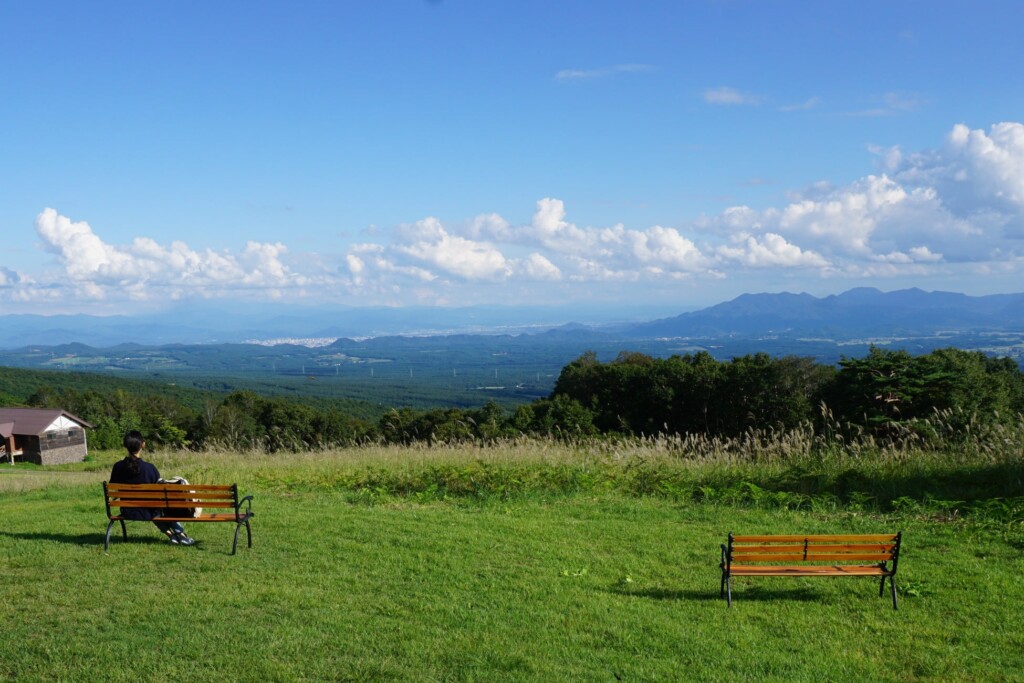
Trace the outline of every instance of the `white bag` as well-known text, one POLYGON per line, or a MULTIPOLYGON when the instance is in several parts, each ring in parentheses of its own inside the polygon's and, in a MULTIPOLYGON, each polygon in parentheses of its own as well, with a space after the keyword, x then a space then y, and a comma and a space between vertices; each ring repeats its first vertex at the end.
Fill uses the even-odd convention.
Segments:
MULTIPOLYGON (((189 483, 184 477, 176 476, 177 477, 164 478, 160 478, 157 483, 175 484, 188 485, 189 483)), ((183 508, 183 510, 190 510, 191 516, 195 518, 201 516, 203 511, 202 507, 197 507, 193 509, 187 508, 183 508)), ((198 502, 194 498, 193 502, 198 502)), ((176 515, 180 517, 185 515, 176 515)))

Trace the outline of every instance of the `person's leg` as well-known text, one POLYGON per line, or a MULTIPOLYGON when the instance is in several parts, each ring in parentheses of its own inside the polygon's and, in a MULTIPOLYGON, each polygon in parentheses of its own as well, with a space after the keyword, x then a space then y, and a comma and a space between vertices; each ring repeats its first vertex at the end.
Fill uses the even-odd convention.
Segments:
POLYGON ((184 530, 181 524, 177 522, 154 521, 153 523, 157 526, 160 531, 166 534, 179 533, 184 533, 184 530))
POLYGON ((170 522, 154 521, 153 523, 167 536, 172 543, 190 545, 194 542, 188 537, 182 525, 177 522, 170 522))

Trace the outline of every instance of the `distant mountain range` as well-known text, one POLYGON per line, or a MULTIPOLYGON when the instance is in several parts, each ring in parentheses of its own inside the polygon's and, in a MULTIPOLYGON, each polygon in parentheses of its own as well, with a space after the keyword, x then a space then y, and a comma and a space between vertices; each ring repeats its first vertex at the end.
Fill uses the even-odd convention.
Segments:
POLYGON ((975 296, 942 291, 928 292, 915 288, 886 293, 874 288, 855 288, 841 294, 818 298, 808 294, 745 294, 733 300, 701 310, 630 327, 626 332, 631 338, 761 336, 770 335, 840 339, 875 337, 921 336, 949 333, 1024 331, 1024 294, 1006 294, 975 296))
POLYGON ((496 334, 544 334, 548 339, 577 340, 756 337, 820 338, 835 340, 988 332, 1024 332, 1024 294, 973 296, 958 293, 909 289, 885 293, 875 288, 858 288, 820 299, 809 294, 775 293, 745 294, 721 304, 667 318, 653 319, 669 310, 665 307, 637 305, 628 309, 597 306, 531 307, 527 306, 368 308, 321 308, 278 305, 220 308, 214 305, 192 304, 154 315, 100 317, 87 315, 0 315, 0 349, 80 343, 96 347, 110 347, 129 342, 147 345, 235 343, 249 341, 291 341, 305 344, 330 343, 333 339, 407 335, 496 334))
POLYGON ((292 306, 280 304, 226 306, 208 302, 191 302, 159 313, 127 316, 0 314, 0 348, 81 343, 96 347, 108 347, 128 342, 150 345, 173 344, 208 344, 279 340, 325 340, 403 335, 431 336, 464 333, 484 334, 541 332, 573 322, 599 327, 611 324, 634 324, 674 312, 672 307, 661 305, 601 306, 480 306, 456 308, 415 306, 411 307, 376 307, 292 306))

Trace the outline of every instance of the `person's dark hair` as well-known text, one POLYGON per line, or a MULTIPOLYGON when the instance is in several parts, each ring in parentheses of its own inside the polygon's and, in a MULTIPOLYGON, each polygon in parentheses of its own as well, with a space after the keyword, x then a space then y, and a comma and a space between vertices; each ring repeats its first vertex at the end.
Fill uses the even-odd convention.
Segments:
POLYGON ((138 475, 140 471, 139 459, 138 455, 142 450, 144 443, 144 439, 141 433, 136 430, 131 430, 124 435, 123 443, 129 454, 125 458, 127 469, 132 476, 138 475))

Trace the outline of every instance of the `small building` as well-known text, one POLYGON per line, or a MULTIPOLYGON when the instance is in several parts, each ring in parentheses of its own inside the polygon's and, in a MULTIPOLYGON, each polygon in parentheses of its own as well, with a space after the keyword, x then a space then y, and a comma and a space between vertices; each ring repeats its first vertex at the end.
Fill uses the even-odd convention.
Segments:
POLYGON ((23 461, 44 465, 61 464, 84 461, 88 451, 86 431, 94 426, 61 409, 5 408, 0 408, 0 442, 3 446, 3 456, 13 465, 15 456, 20 456, 23 461))

